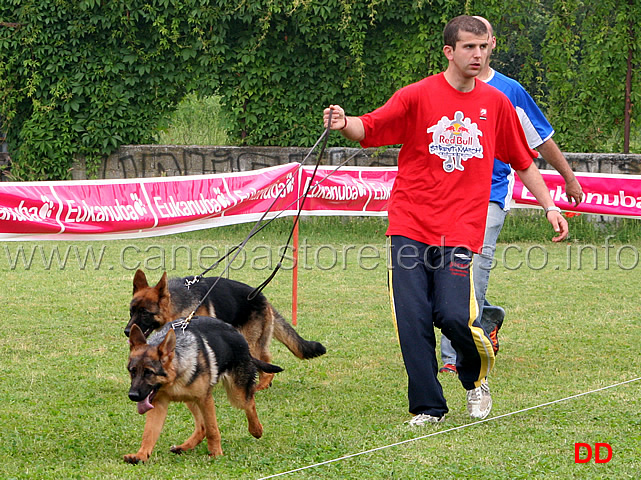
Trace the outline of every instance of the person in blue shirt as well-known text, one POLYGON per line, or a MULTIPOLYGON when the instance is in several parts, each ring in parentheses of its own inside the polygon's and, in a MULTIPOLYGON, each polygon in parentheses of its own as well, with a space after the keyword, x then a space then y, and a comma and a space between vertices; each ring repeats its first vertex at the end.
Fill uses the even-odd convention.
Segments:
MULTIPOLYGON (((487 25, 490 38, 487 60, 477 78, 500 90, 508 97, 516 109, 530 147, 536 149, 548 164, 555 168, 565 180, 565 190, 568 200, 578 205, 583 199, 583 191, 572 170, 559 148, 552 138, 554 130, 534 101, 520 83, 490 68, 490 55, 496 44, 496 38, 493 34, 493 27, 487 19, 476 16, 487 25)), ((514 181, 514 172, 509 165, 495 159, 492 180, 491 194, 489 203, 483 249, 481 253, 473 256, 473 276, 475 293, 479 311, 478 319, 492 341, 494 352, 498 352, 499 346, 497 334, 502 325, 505 314, 504 308, 489 304, 486 298, 486 293, 497 240, 510 206, 514 181)), ((441 356, 443 364, 439 372, 456 373, 456 353, 446 335, 441 338, 441 356)))

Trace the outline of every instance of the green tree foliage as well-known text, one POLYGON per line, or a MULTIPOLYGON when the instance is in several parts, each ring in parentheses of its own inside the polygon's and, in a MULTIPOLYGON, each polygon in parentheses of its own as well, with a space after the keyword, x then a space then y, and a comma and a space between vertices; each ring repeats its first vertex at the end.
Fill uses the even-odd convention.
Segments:
POLYGON ((101 157, 112 152, 121 144, 149 142, 159 120, 169 112, 189 89, 197 86, 200 72, 207 68, 197 62, 198 49, 202 47, 197 35, 198 17, 207 13, 196 1, 169 2, 74 0, 1 0, 0 5, 0 21, 5 22, 0 28, 0 112, 12 151, 12 174, 25 179, 66 179, 74 156, 86 157, 89 166, 96 167, 101 157))
MULTIPOLYGON (((84 157, 93 168, 120 145, 147 143, 186 93, 220 94, 232 143, 254 145, 310 145, 321 132, 321 109, 332 103, 342 104, 351 115, 361 114, 382 104, 397 88, 443 69, 442 30, 448 19, 463 13, 484 15, 508 36, 498 51, 507 67, 541 98, 548 90, 552 116, 562 138, 570 140, 572 131, 598 132, 603 126, 589 123, 595 111, 614 126, 621 84, 622 52, 613 46, 625 43, 624 20, 641 9, 638 5, 627 12, 614 0, 606 0, 588 8, 579 0, 526 2, 519 0, 239 0, 0 0, 0 112, 13 156, 12 174, 24 179, 66 179, 74 157, 84 157), (549 23, 544 54, 540 44, 549 23), (572 130, 572 124, 581 121, 581 130, 572 130), (590 74, 581 71, 589 60, 590 74), (607 75, 616 73, 617 86, 607 75), (608 21, 601 32, 599 21, 608 21), (579 96, 576 83, 583 82, 579 96), (599 48, 608 50, 599 57, 599 48)), ((344 141, 337 134, 329 140, 335 144, 344 141)), ((573 143, 560 144, 579 151, 573 143)))
POLYGON ((641 111, 637 106, 641 105, 641 25, 637 20, 641 14, 641 3, 637 0, 601 0, 597 2, 577 0, 556 0, 551 4, 550 23, 543 49, 543 60, 547 67, 547 84, 549 88, 549 118, 557 130, 557 140, 567 151, 582 152, 604 151, 609 147, 613 151, 622 151, 625 91, 628 51, 632 50, 632 121, 639 121, 641 111))
POLYGON ((304 145, 314 141, 322 127, 319 122, 322 109, 331 103, 340 103, 352 114, 363 113, 375 106, 404 84, 442 69, 441 34, 445 19, 464 12, 460 3, 442 0, 430 2, 388 1, 352 2, 345 0, 294 1, 286 8, 278 8, 272 1, 251 2, 254 12, 229 32, 225 39, 234 62, 227 63, 221 70, 221 93, 236 122, 232 134, 251 144, 281 145, 286 144, 304 145))

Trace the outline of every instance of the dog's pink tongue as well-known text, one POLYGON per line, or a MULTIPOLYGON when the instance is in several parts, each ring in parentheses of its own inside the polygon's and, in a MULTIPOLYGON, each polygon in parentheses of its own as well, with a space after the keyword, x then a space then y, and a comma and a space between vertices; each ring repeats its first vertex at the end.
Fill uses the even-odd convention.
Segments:
POLYGON ((149 396, 144 400, 137 403, 137 407, 139 415, 140 414, 144 414, 151 409, 155 408, 154 407, 150 402, 149 400, 149 396))

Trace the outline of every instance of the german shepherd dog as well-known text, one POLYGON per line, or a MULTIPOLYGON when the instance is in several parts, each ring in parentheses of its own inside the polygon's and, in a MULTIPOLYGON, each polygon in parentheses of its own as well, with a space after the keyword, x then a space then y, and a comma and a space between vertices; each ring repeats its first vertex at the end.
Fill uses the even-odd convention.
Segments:
POLYGON ((162 429, 170 402, 185 402, 194 416, 195 428, 193 433, 183 444, 171 447, 171 452, 180 453, 195 448, 206 437, 210 457, 222 455, 221 441, 212 394, 213 387, 222 379, 231 404, 245 411, 247 417, 249 432, 258 439, 262 436, 263 428, 258 418, 255 405, 256 379, 257 370, 273 374, 280 372, 282 368, 251 357, 247 343, 240 333, 228 324, 215 318, 195 316, 184 329, 180 321, 167 324, 147 340, 139 327, 134 324, 131 329, 129 338, 130 350, 128 368, 132 380, 128 398, 138 403, 138 413, 147 414, 141 446, 137 453, 123 456, 125 462, 134 464, 148 460, 162 429))
MULTIPOLYGON (((279 314, 261 292, 250 300, 249 295, 255 290, 247 284, 222 277, 205 277, 186 288, 185 281, 193 281, 193 277, 167 279, 166 271, 154 287, 149 286, 143 270, 137 270, 133 280, 133 297, 130 304, 130 319, 125 329, 125 335, 129 336, 133 324, 138 325, 146 337, 153 331, 178 318, 188 316, 205 296, 212 285, 217 283, 195 314, 217 318, 234 326, 246 339, 252 356, 265 362, 271 362, 272 356, 268 349, 273 335, 281 342, 299 359, 309 359, 325 354, 327 349, 320 343, 303 339, 285 319, 279 314)), ((274 375, 260 371, 259 391, 269 387, 274 375)))

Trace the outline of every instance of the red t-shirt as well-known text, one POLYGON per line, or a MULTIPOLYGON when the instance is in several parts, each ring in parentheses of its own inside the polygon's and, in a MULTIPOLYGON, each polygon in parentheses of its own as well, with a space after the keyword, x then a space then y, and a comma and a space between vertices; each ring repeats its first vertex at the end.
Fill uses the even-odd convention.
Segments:
POLYGON ((385 105, 361 117, 365 130, 365 137, 361 144, 364 148, 388 145, 402 144, 398 159, 398 170, 388 207, 389 226, 386 235, 400 235, 431 245, 464 246, 478 253, 483 245, 486 216, 489 200, 493 162, 495 157, 519 170, 526 169, 539 154, 529 148, 516 112, 507 97, 496 89, 478 80, 471 92, 461 92, 452 87, 441 73, 402 88, 393 95, 385 105))

